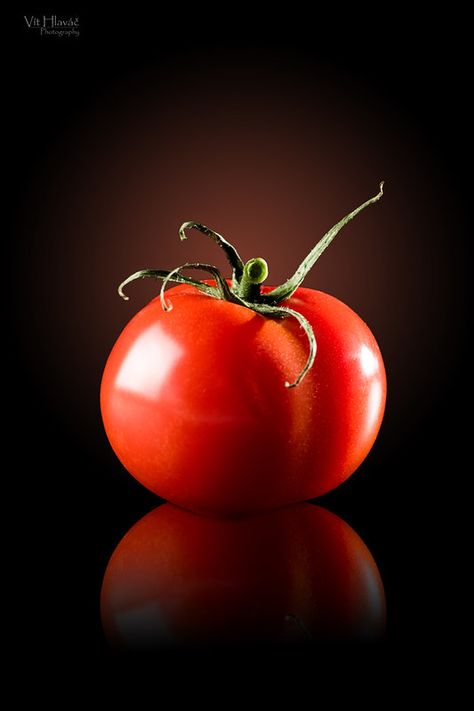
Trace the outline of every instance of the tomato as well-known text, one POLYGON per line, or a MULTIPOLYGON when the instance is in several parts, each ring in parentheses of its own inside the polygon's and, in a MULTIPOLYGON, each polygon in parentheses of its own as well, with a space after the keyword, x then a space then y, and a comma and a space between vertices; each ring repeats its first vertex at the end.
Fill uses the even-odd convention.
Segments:
POLYGON ((367 455, 379 431, 385 403, 386 383, 383 361, 374 337, 364 322, 347 306, 328 294, 300 287, 284 305, 301 312, 312 326, 319 345, 314 366, 296 388, 285 388, 285 381, 295 378, 306 361, 308 348, 306 336, 294 320, 273 321, 239 305, 213 299, 189 286, 177 286, 166 293, 173 310, 164 312, 157 297, 132 319, 116 342, 106 365, 101 388, 102 415, 108 437, 120 461, 140 482, 160 496, 176 504, 202 513, 233 514, 264 509, 316 497, 336 487, 351 475, 367 455))
POLYGON ((133 318, 116 341, 105 368, 101 389, 101 407, 106 433, 120 461, 141 483, 167 500, 198 512, 227 515, 261 510, 316 497, 341 484, 360 465, 375 441, 383 417, 386 395, 385 371, 379 348, 369 328, 350 308, 328 294, 302 287, 302 280, 342 227, 363 209, 381 198, 383 183, 378 194, 348 214, 322 237, 291 278, 278 287, 261 287, 269 271, 264 259, 256 257, 244 263, 234 246, 208 227, 191 221, 183 224, 178 234, 185 240, 185 230, 194 228, 212 238, 224 251, 232 267, 232 281, 226 280, 216 268, 207 264, 186 264, 169 272, 145 269, 130 276, 118 289, 123 297, 123 286, 140 277, 163 279, 162 292, 133 318), (208 271, 215 281, 197 281, 181 274, 184 268, 208 271), (180 283, 164 297, 164 289, 170 281, 180 283))
POLYGON ((101 597, 101 615, 105 632, 111 643, 121 648, 138 649, 163 645, 242 642, 306 642, 320 639, 375 640, 383 634, 385 623, 385 599, 383 585, 375 562, 361 538, 336 515, 312 504, 299 504, 263 514, 232 519, 218 519, 199 516, 165 503, 142 518, 122 539, 111 557, 104 576, 101 597))

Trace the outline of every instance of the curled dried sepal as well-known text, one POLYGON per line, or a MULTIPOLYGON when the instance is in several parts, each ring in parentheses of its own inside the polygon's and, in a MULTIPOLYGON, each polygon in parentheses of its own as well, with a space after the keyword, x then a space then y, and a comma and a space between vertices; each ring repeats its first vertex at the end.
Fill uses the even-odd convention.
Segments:
POLYGON ((279 318, 283 318, 294 317, 303 329, 307 337, 309 345, 309 354, 305 365, 301 372, 293 383, 285 382, 285 387, 289 388, 293 388, 299 385, 302 380, 313 365, 316 356, 317 348, 317 343, 313 328, 305 317, 300 313, 295 310, 286 307, 276 306, 270 306, 262 303, 259 307, 254 309, 258 313, 265 316, 271 316, 279 318))
MULTIPOLYGON (((165 299, 164 293, 168 282, 174 280, 180 276, 180 272, 185 269, 194 269, 208 272, 216 281, 216 287, 209 287, 211 291, 205 291, 209 295, 219 299, 232 302, 240 305, 247 306, 240 298, 233 294, 226 280, 218 269, 212 265, 203 263, 186 263, 170 271, 164 279, 160 291, 160 298, 163 310, 168 311, 170 308, 165 299)), ((200 282, 196 282, 202 286, 207 286, 200 282)))
POLYGON ((203 224, 193 221, 187 221, 182 224, 179 230, 179 236, 182 241, 188 239, 185 231, 188 229, 195 229, 208 236, 216 242, 224 251, 233 271, 232 281, 235 288, 242 278, 244 267, 244 263, 235 247, 230 243, 221 235, 203 224))
POLYGON ((368 206, 378 201, 383 196, 383 191, 384 181, 381 181, 378 194, 368 200, 344 217, 325 234, 303 261, 292 276, 286 282, 265 295, 265 301, 272 303, 278 303, 290 297, 302 283, 309 272, 319 258, 342 228, 364 209, 368 206))
POLYGON ((174 283, 190 285, 209 295, 213 296, 215 290, 212 286, 179 274, 170 277, 170 271, 153 269, 146 269, 142 270, 139 270, 128 277, 119 285, 118 290, 119 295, 125 300, 129 300, 129 298, 123 291, 124 287, 136 280, 143 278, 152 278, 160 280, 168 279, 174 283))

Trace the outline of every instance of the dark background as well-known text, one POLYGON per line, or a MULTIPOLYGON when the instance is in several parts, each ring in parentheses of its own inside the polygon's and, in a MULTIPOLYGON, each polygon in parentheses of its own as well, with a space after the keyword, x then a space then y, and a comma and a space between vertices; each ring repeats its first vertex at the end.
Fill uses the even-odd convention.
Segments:
POLYGON ((58 650, 87 649, 90 653, 107 652, 100 625, 98 602, 102 575, 114 547, 133 523, 156 505, 157 499, 126 474, 110 449, 101 426, 98 398, 101 373, 109 350, 124 324, 156 291, 154 284, 136 284, 127 305, 116 296, 117 283, 142 266, 170 268, 195 258, 225 266, 219 253, 199 237, 180 246, 176 230, 182 221, 196 218, 234 240, 245 258, 262 254, 270 263, 270 281, 277 283, 287 277, 326 229, 377 191, 380 179, 386 179, 385 197, 346 228, 317 266, 306 284, 328 291, 352 306, 373 329, 385 359, 388 378, 387 412, 378 441, 356 476, 319 502, 342 517, 362 536, 378 563, 386 590, 388 609, 387 645, 431 649, 456 630, 452 582, 457 574, 453 533, 458 525, 454 496, 463 468, 459 446, 465 437, 452 398, 466 396, 461 383, 467 295, 467 55, 462 18, 437 20, 391 15, 312 19, 289 13, 259 19, 236 8, 212 28, 201 12, 176 20, 140 9, 109 13, 77 7, 70 13, 80 17, 80 38, 42 37, 26 27, 23 14, 68 16, 64 8, 23 8, 8 20, 11 60, 6 112, 12 124, 7 135, 9 201, 13 219, 8 262, 11 279, 3 300, 14 321, 7 344, 6 388, 12 391, 12 466, 3 475, 15 485, 8 503, 25 538, 13 552, 14 597, 21 602, 26 635, 51 641, 58 650))

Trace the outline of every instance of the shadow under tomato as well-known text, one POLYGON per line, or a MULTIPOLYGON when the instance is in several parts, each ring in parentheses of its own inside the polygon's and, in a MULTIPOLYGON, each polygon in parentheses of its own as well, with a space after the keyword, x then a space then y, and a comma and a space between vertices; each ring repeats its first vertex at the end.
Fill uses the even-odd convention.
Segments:
POLYGON ((118 544, 105 571, 101 596, 101 614, 104 631, 112 646, 131 650, 185 645, 294 642, 307 643, 317 640, 367 641, 380 639, 385 629, 385 595, 379 572, 370 552, 357 534, 339 517, 315 505, 304 503, 258 515, 225 520, 202 517, 168 504, 161 505, 138 521, 118 544))

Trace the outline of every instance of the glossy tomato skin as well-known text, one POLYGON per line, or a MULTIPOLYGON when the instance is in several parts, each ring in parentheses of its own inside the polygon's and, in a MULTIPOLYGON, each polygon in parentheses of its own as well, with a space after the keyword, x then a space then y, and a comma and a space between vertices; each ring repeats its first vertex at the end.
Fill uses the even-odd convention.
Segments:
POLYGON ((175 504, 202 513, 229 515, 261 510, 316 497, 332 489, 348 478, 363 461, 375 441, 383 416, 386 394, 386 376, 380 350, 369 328, 349 307, 330 295, 301 287, 283 305, 301 312, 313 326, 318 346, 315 364, 296 388, 285 388, 285 381, 294 381, 306 362, 308 351, 307 337, 294 318, 271 320, 240 306, 211 298, 188 286, 179 286, 166 292, 172 310, 164 312, 158 297, 134 316, 117 340, 106 365, 101 386, 101 409, 106 432, 115 452, 128 471, 153 492, 175 504))
POLYGON ((385 598, 383 586, 376 564, 361 538, 339 517, 315 505, 303 503, 260 514, 227 519, 200 516, 168 504, 160 506, 135 524, 116 547, 104 575, 101 598, 101 616, 108 640, 120 648, 133 649, 178 644, 253 642, 304 642, 326 639, 375 640, 383 634, 385 623, 385 598))

